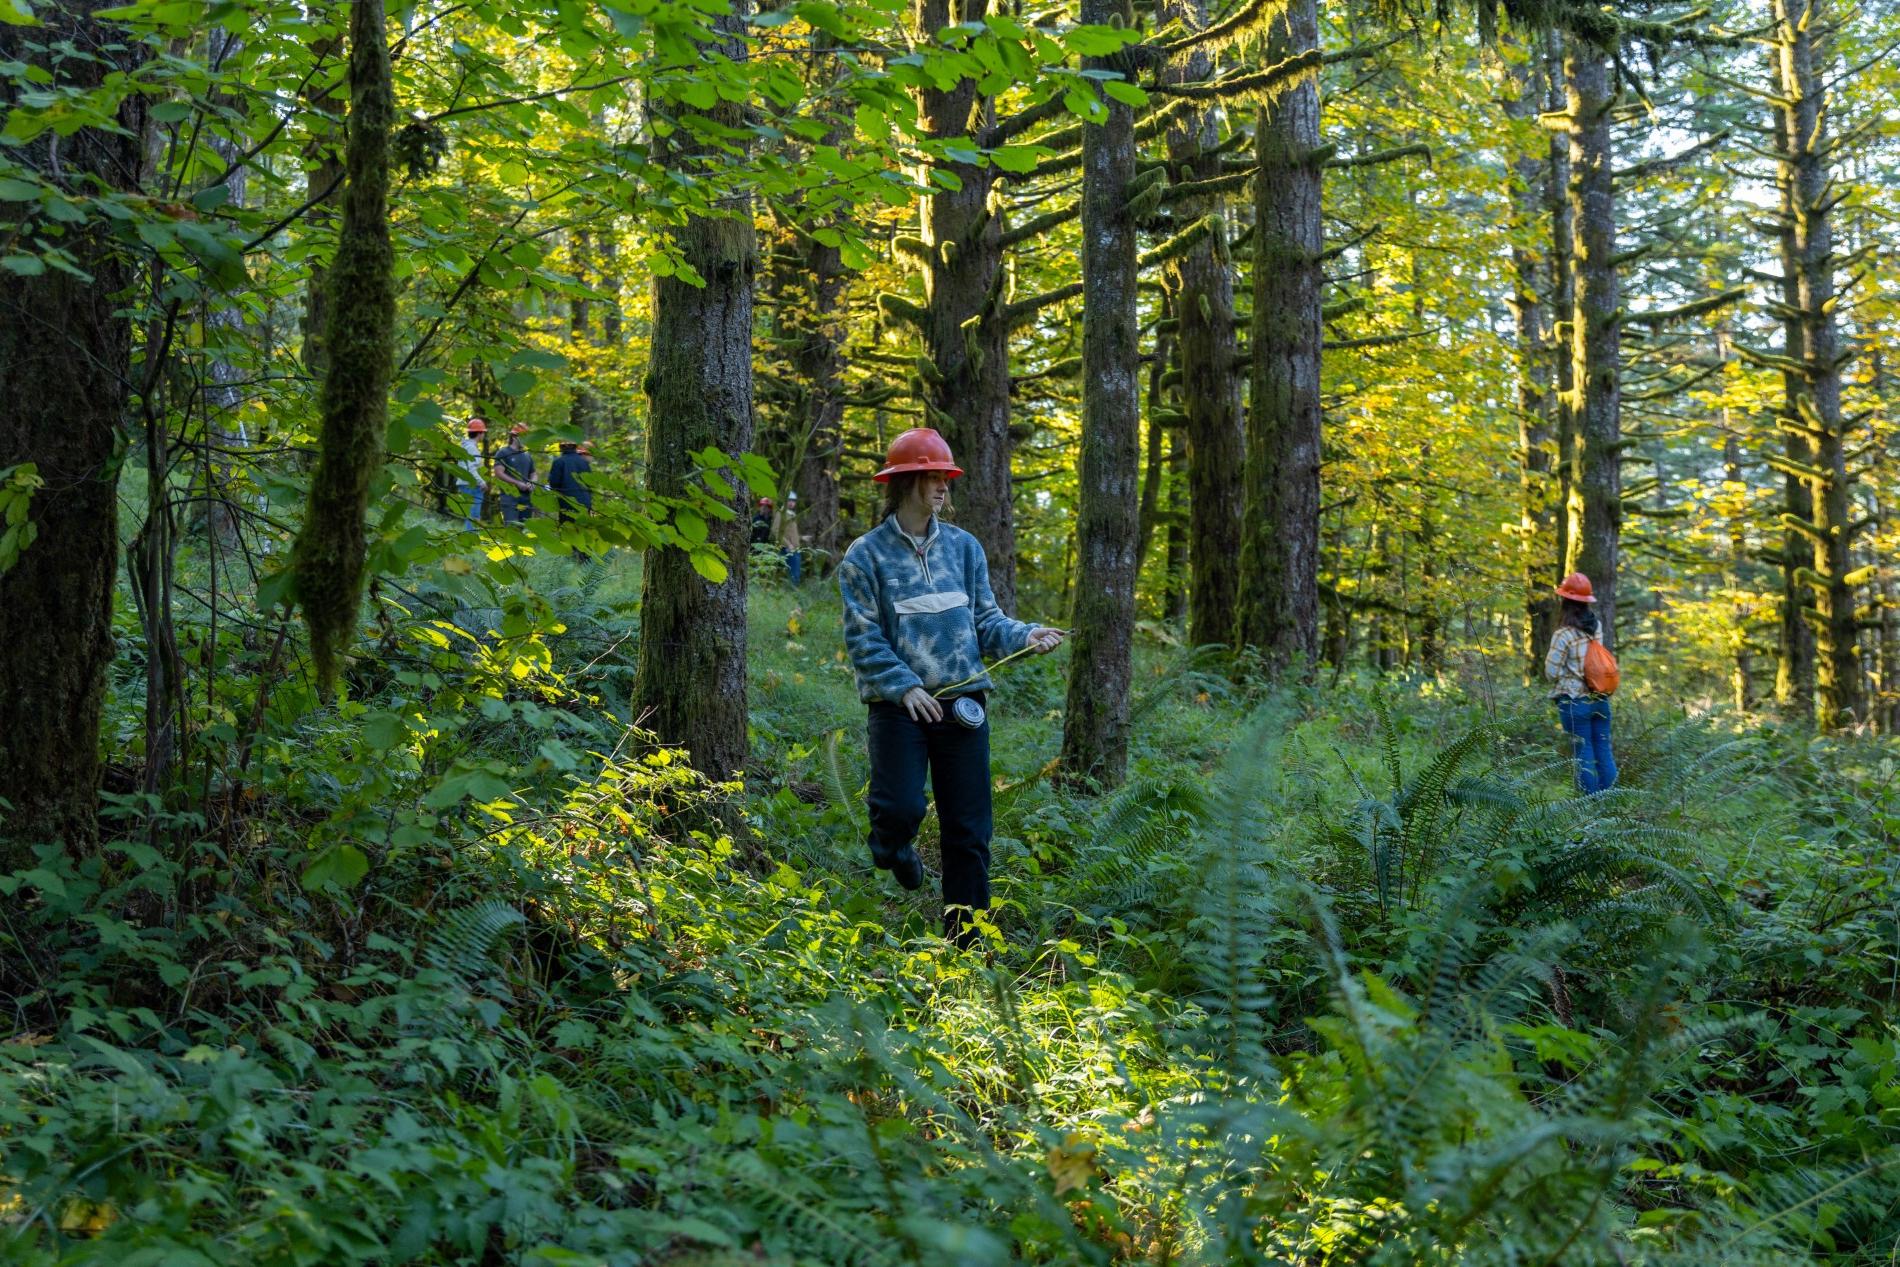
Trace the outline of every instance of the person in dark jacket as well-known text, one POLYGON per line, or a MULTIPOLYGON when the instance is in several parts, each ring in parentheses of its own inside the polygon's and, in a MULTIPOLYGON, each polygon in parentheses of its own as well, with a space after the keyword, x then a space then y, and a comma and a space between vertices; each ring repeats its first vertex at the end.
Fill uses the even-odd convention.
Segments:
MULTIPOLYGON (((548 487, 555 495, 559 522, 564 525, 592 508, 592 495, 583 478, 592 469, 588 456, 578 453, 578 442, 562 441, 559 445, 560 452, 549 468, 548 487)), ((584 562, 588 558, 580 549, 574 549, 574 558, 584 562)))
POLYGON ((518 423, 511 430, 508 442, 495 456, 494 471, 503 489, 502 504, 505 524, 518 524, 532 515, 531 496, 534 486, 535 460, 520 438, 530 428, 518 423))
POLYGON ((846 647, 868 715, 870 852, 876 867, 891 870, 901 886, 915 891, 924 879, 914 839, 925 813, 925 781, 928 774, 940 821, 945 936, 965 946, 974 934, 967 912, 988 909, 992 809, 986 693, 992 687, 983 662, 1031 649, 1044 654, 1061 645, 1063 632, 1010 619, 994 601, 984 550, 972 535, 940 520, 949 480, 961 474, 944 439, 932 429, 918 428, 897 437, 876 480, 888 484, 885 517, 849 547, 838 567, 846 647))

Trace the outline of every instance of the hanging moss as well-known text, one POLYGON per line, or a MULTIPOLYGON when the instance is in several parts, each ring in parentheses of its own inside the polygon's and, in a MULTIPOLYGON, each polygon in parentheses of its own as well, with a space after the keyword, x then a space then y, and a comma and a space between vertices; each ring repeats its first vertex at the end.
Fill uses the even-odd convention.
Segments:
POLYGON ((1139 266, 1144 270, 1178 257, 1212 235, 1224 233, 1224 218, 1217 213, 1211 213, 1193 222, 1173 237, 1159 244, 1140 257, 1139 266))
POLYGON ((879 311, 887 320, 904 322, 921 329, 927 324, 929 314, 924 308, 908 298, 889 292, 882 292, 877 296, 876 305, 879 311))
POLYGON ((347 183, 336 254, 328 275, 327 369, 320 391, 321 431, 304 522, 292 553, 293 589, 309 627, 320 689, 333 691, 342 654, 353 636, 360 602, 367 542, 364 520, 371 481, 383 463, 394 324, 394 258, 387 227, 388 147, 393 105, 383 0, 358 0, 350 5, 350 104, 346 158, 347 183))

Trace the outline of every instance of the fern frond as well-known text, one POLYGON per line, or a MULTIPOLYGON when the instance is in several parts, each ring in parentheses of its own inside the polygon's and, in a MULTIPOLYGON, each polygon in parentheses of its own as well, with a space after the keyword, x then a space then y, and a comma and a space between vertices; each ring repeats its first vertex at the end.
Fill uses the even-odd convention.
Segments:
POLYGON ((423 951, 423 960, 432 967, 452 975, 467 985, 474 985, 492 968, 491 956, 502 936, 511 928, 526 925, 526 917, 516 907, 499 900, 492 900, 451 910, 437 917, 429 945, 423 951))

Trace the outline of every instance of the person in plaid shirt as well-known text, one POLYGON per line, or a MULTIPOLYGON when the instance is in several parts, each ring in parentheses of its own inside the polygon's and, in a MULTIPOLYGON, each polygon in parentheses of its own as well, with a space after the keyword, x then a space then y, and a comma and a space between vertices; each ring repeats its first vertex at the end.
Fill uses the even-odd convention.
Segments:
POLYGON ((1618 774, 1611 743, 1611 706, 1609 696, 1589 691, 1584 680, 1584 660, 1588 648, 1599 632, 1598 621, 1592 607, 1596 601, 1590 579, 1580 572, 1571 574, 1554 590, 1563 602, 1558 629, 1553 634, 1545 661, 1545 675, 1555 685, 1550 698, 1556 703, 1562 728, 1572 736, 1578 787, 1585 795, 1608 790, 1616 785, 1618 774))

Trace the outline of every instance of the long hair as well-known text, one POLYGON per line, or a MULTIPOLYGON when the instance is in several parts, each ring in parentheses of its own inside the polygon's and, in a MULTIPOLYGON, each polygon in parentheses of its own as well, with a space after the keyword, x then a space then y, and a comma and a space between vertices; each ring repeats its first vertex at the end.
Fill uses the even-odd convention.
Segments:
POLYGON ((917 472, 903 472, 891 476, 884 486, 884 497, 882 509, 879 518, 880 522, 895 515, 908 496, 917 479, 917 472))
POLYGON ((1574 628, 1593 638, 1598 630, 1598 619, 1591 605, 1574 599, 1564 598, 1561 602, 1560 625, 1574 628))
MULTIPOLYGON (((913 471, 893 474, 884 486, 885 492, 879 522, 894 516, 906 500, 923 473, 913 471)), ((948 520, 953 518, 952 512, 953 500, 946 491, 944 510, 940 518, 948 520)))

